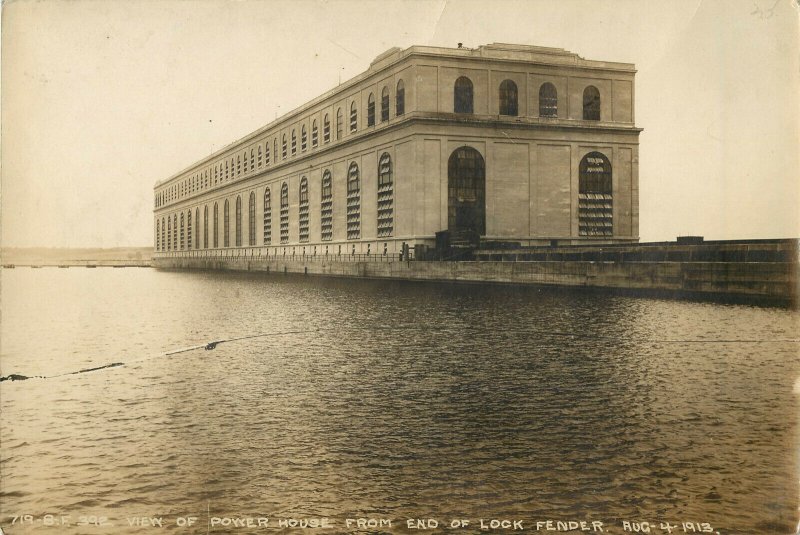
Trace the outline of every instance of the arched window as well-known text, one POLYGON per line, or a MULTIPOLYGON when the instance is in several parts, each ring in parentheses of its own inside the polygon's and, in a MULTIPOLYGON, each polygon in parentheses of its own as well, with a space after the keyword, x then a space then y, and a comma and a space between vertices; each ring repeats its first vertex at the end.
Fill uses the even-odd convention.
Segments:
POLYGON ((236 203, 235 226, 235 243, 236 247, 241 247, 243 242, 242 239, 242 203, 241 196, 237 196, 236 203))
POLYGON ((277 138, 274 138, 273 141, 273 153, 275 156, 276 162, 277 164, 278 158, 278 149, 277 138))
POLYGON ((608 159, 604 154, 595 151, 584 156, 579 165, 579 236, 605 237, 613 236, 612 168, 608 159))
POLYGON ((448 161, 448 230, 452 233, 467 232, 485 236, 485 168, 484 159, 478 151, 470 147, 464 146, 453 151, 448 161))
POLYGON ((309 238, 309 207, 308 184, 307 177, 303 176, 300 182, 299 191, 298 220, 299 234, 299 242, 308 242, 309 238))
POLYGON ((172 234, 172 229, 171 218, 168 217, 167 220, 168 229, 167 236, 167 244, 166 244, 168 252, 172 249, 171 245, 172 239, 171 240, 172 234))
POLYGON ((330 124, 329 115, 325 114, 324 118, 323 129, 323 138, 325 143, 331 142, 330 141, 330 124))
POLYGON ((251 172, 255 167, 255 153, 253 148, 251 148, 250 151, 250 164, 251 172))
POLYGON ((219 166, 215 165, 214 170, 214 184, 217 184, 218 182, 218 167, 219 166))
POLYGON ((177 251, 178 249, 178 221, 177 214, 173 214, 173 250, 177 251))
POLYGON ((213 247, 218 249, 219 245, 219 228, 218 205, 215 201, 213 209, 213 247))
POLYGON ((203 223, 203 248, 208 250, 209 244, 209 234, 208 230, 209 224, 208 220, 209 218, 208 206, 206 204, 204 208, 203 223))
MULTIPOLYGON (((161 252, 165 251, 168 247, 168 242, 166 245, 165 242, 165 220, 162 216, 161 225, 161 252)), ((166 234, 167 238, 170 234, 166 234)))
POLYGON ((499 91, 499 114, 509 116, 518 116, 518 90, 515 82, 507 79, 500 84, 499 91))
POLYGON ((194 235, 195 237, 195 249, 199 249, 200 247, 200 235, 199 228, 200 222, 199 207, 195 209, 195 224, 198 228, 194 235))
POLYGON ((288 186, 286 182, 284 182, 281 187, 280 204, 280 242, 283 244, 288 243, 289 235, 289 213, 288 190, 288 186))
POLYGON ((356 132, 357 128, 357 108, 356 103, 354 100, 351 104, 350 115, 350 132, 356 132))
POLYGON ((301 129, 301 151, 306 151, 307 149, 307 132, 306 125, 304 124, 301 129))
POLYGON ((160 239, 160 233, 161 229, 160 220, 157 220, 156 233, 156 240, 155 249, 156 251, 160 251, 161 240, 160 239))
POLYGON ((268 142, 266 142, 264 147, 265 151, 265 164, 269 165, 271 160, 270 153, 270 147, 268 142))
POLYGON ((248 212, 248 242, 249 246, 256 246, 256 225, 255 221, 256 207, 256 203, 255 192, 251 192, 249 197, 248 212))
POLYGON ((192 249, 193 238, 192 227, 192 215, 191 210, 188 210, 187 215, 187 249, 192 249))
POLYGON ((180 239, 179 244, 180 250, 184 250, 186 246, 185 245, 185 235, 184 216, 183 212, 181 212, 180 217, 180 239))
POLYGON ((321 240, 326 241, 332 240, 333 235, 333 218, 332 177, 330 171, 326 169, 323 173, 322 177, 321 186, 321 240))
POLYGON ((225 160, 225 178, 226 180, 229 179, 229 174, 230 170, 229 168, 229 164, 227 160, 225 160))
POLYGON ((349 166, 347 182, 347 239, 358 239, 360 236, 360 179, 358 166, 354 161, 349 166))
POLYGON ((263 163, 263 152, 262 147, 259 143, 258 148, 258 168, 262 167, 263 163))
POLYGON ((285 133, 284 132, 282 139, 282 150, 281 155, 282 153, 282 159, 286 159, 287 155, 287 137, 285 133))
POLYGON ((584 91, 583 96, 583 120, 591 120, 600 121, 600 94, 598 89, 594 86, 587 86, 584 91))
POLYGON ((387 153, 383 153, 380 158, 378 164, 378 183, 377 206, 377 225, 378 237, 387 237, 392 235, 393 231, 393 181, 391 156, 387 153))
POLYGON ((384 87, 382 91, 381 100, 381 122, 388 121, 389 117, 389 92, 387 87, 384 87))
POLYGON ((271 245, 271 223, 272 219, 271 206, 271 197, 270 188, 266 187, 264 194, 263 226, 263 245, 271 245))
POLYGON ((540 86, 539 93, 539 117, 557 117, 558 113, 558 100, 556 87, 552 83, 546 82, 540 86))
POLYGON ((316 148, 318 145, 318 126, 317 121, 315 118, 312 123, 311 143, 312 147, 312 148, 316 148))
POLYGON ((460 113, 473 114, 473 84, 469 78, 462 76, 455 81, 454 88, 454 113, 460 113))
POLYGON ((400 116, 404 114, 404 105, 405 101, 404 96, 404 83, 402 79, 398 81, 396 88, 396 116, 400 116))
POLYGON ((296 134, 294 129, 292 129, 291 136, 291 154, 294 156, 296 153, 297 147, 297 143, 296 134))
POLYGON ((368 126, 375 126, 375 101, 374 96, 371 92, 368 98, 367 120, 368 126))
POLYGON ((223 222, 223 247, 230 247, 230 235, 229 206, 229 202, 226 198, 224 205, 223 222))
POLYGON ((342 138, 343 126, 343 120, 342 109, 338 107, 336 117, 336 139, 339 140, 342 138))
POLYGON ((241 174, 242 170, 241 160, 241 156, 237 156, 237 160, 236 173, 237 176, 241 174))

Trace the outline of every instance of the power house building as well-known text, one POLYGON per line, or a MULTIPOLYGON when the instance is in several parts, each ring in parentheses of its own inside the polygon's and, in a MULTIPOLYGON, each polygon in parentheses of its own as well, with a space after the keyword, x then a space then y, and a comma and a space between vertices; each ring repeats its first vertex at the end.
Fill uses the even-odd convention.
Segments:
POLYGON ((433 246, 438 231, 479 234, 482 241, 516 242, 524 245, 638 242, 638 141, 640 130, 634 123, 634 65, 588 60, 561 49, 493 43, 474 49, 413 46, 407 49, 392 49, 377 57, 367 71, 154 186, 154 258, 234 256, 306 256, 397 255, 404 247, 433 246))

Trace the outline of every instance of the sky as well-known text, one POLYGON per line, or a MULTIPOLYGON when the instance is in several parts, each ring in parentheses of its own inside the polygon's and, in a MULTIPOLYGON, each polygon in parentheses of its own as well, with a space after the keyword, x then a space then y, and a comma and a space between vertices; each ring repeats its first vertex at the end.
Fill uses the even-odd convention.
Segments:
POLYGON ((0 238, 4 247, 111 247, 152 245, 153 185, 365 70, 376 56, 390 48, 416 45, 477 47, 494 41, 562 48, 588 59, 635 63, 636 126, 640 127, 640 241, 674 240, 677 235, 704 235, 706 240, 799 237, 800 160, 800 0, 606 0, 356 0, 11 0, 3 3, 1 37, 0 238))

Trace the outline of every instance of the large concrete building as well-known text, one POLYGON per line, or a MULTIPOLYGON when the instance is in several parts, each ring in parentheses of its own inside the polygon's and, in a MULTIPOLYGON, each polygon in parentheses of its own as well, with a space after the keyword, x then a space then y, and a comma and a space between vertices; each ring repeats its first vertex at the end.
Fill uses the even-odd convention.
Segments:
POLYGON ((482 241, 516 242, 525 245, 638 242, 638 141, 640 130, 634 123, 634 65, 588 60, 561 49, 493 43, 476 49, 414 46, 404 50, 392 49, 377 57, 367 71, 155 185, 155 259, 179 256, 303 256, 396 255, 404 246, 433 245, 437 231, 480 236, 482 241))

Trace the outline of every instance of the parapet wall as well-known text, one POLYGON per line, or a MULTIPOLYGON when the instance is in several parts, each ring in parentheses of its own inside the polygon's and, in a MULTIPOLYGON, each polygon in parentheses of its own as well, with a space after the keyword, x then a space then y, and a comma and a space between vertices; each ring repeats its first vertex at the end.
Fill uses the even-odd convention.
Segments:
POLYGON ((595 288, 654 295, 668 295, 680 298, 707 298, 738 302, 761 302, 792 306, 797 304, 797 262, 634 262, 574 261, 463 261, 453 262, 431 261, 354 261, 331 260, 321 257, 260 259, 256 257, 238 257, 216 258, 184 257, 153 259, 157 268, 253 271, 361 278, 380 278, 404 280, 493 283, 595 288))

